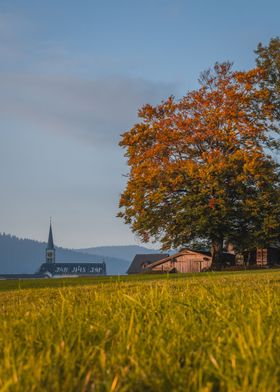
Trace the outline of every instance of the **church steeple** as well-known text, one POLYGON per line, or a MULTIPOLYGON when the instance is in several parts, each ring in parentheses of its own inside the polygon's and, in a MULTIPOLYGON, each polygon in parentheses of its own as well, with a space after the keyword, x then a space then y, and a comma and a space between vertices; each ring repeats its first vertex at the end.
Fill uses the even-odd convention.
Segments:
POLYGON ((50 249, 54 249, 53 236, 52 231, 51 220, 50 222, 49 235, 48 239, 48 243, 47 248, 50 249))
POLYGON ((46 250, 46 263, 55 263, 55 249, 53 239, 52 228, 51 221, 50 219, 50 224, 49 233, 48 242, 46 250))

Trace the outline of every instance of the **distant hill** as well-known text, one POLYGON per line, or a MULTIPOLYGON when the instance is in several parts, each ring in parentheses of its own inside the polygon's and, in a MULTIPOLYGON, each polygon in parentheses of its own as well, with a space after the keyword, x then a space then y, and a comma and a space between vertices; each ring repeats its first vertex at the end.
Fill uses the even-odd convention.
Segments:
POLYGON ((133 245, 129 245, 127 246, 106 246, 96 247, 81 249, 77 249, 78 252, 83 252, 83 253, 100 255, 106 257, 115 257, 126 260, 131 262, 135 255, 138 254, 147 254, 162 253, 160 250, 150 249, 141 246, 133 245))
MULTIPOLYGON (((32 273, 37 272, 42 262, 45 260, 45 255, 46 243, 27 239, 20 239, 14 236, 5 234, 0 234, 0 273, 32 273)), ((110 256, 91 253, 92 254, 61 248, 56 248, 56 258, 57 262, 102 262, 103 260, 106 262, 107 272, 110 275, 125 274, 129 266, 130 262, 129 260, 110 256)))

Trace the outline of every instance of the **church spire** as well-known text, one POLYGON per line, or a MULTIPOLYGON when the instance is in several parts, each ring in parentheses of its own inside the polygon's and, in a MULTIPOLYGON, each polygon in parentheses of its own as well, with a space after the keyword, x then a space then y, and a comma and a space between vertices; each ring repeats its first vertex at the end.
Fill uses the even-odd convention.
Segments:
POLYGON ((55 249, 54 248, 53 237, 52 231, 51 218, 50 221, 50 225, 49 232, 48 243, 47 248, 51 250, 55 249))
POLYGON ((55 263, 55 249, 53 240, 52 227, 51 221, 50 219, 50 224, 49 233, 48 242, 46 250, 46 263, 55 263))

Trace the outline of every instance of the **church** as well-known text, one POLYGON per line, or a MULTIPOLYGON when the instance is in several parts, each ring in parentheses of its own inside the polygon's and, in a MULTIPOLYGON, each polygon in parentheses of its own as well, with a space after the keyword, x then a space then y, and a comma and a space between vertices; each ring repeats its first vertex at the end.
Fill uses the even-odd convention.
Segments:
POLYGON ((68 263, 56 262, 56 250, 54 245, 52 229, 52 225, 50 221, 49 236, 45 256, 45 262, 41 266, 38 272, 38 274, 47 276, 52 277, 65 275, 66 276, 102 276, 106 275, 106 266, 105 262, 85 263, 68 263))

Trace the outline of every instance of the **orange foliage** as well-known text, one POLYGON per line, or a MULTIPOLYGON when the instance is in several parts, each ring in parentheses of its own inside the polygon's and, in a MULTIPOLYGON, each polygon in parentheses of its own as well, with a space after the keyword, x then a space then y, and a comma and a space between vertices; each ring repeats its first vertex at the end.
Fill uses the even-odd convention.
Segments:
MULTIPOLYGON (((215 231, 219 221, 227 221, 227 216, 232 216, 232 209, 239 203, 244 191, 250 189, 250 183, 256 189, 259 173, 268 170, 273 170, 273 165, 265 152, 265 147, 269 147, 270 140, 269 132, 273 123, 273 105, 263 98, 268 96, 267 90, 259 88, 259 83, 262 77, 262 70, 258 68, 245 72, 233 72, 229 63, 215 65, 213 73, 209 71, 202 75, 201 86, 199 90, 188 92, 179 102, 172 96, 157 106, 145 105, 140 109, 138 114, 141 121, 122 135, 120 145, 125 148, 130 171, 127 185, 120 200, 121 215, 145 241, 151 237, 159 239, 165 244, 174 236, 174 224, 165 222, 169 220, 175 222, 186 219, 195 219, 197 227, 191 227, 186 238, 200 236, 206 232, 210 233, 209 224, 214 221, 215 231), (209 220, 196 218, 200 214, 209 214, 209 220)), ((230 226, 230 222, 225 223, 230 226)))

